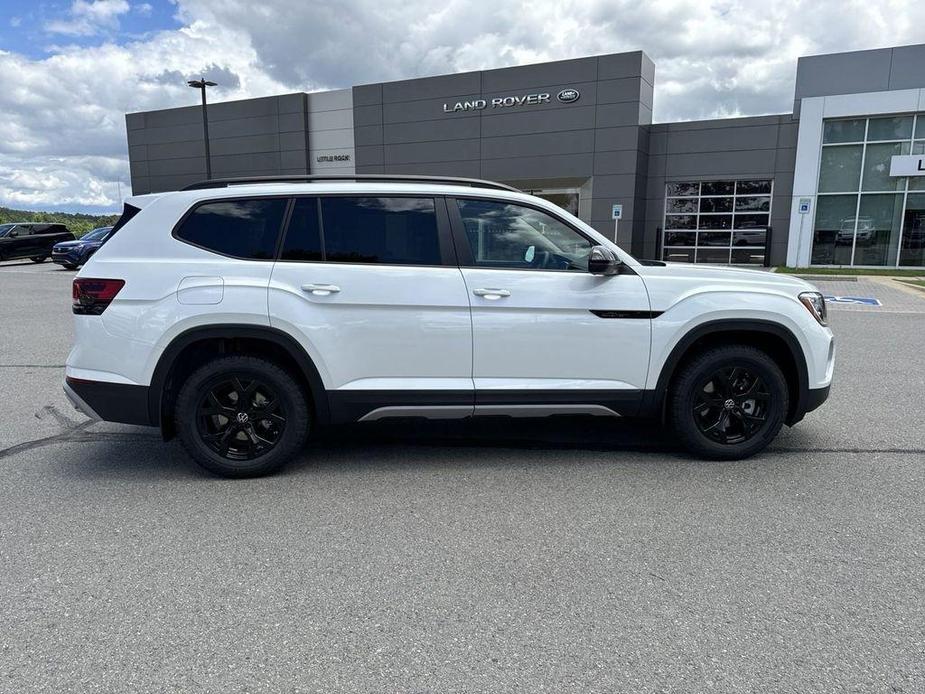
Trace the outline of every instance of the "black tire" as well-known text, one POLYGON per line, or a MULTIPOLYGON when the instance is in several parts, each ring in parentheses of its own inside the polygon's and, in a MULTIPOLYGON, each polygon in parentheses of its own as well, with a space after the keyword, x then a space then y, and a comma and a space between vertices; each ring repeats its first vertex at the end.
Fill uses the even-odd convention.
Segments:
POLYGON ((310 415, 305 394, 294 376, 274 363, 260 358, 247 356, 228 356, 214 359, 198 369, 185 381, 178 395, 174 412, 176 432, 185 449, 200 466, 219 476, 237 478, 262 476, 278 471, 304 446, 308 435, 310 415))
POLYGON ((684 447, 693 454, 706 458, 730 460, 746 458, 763 450, 776 436, 780 430, 789 407, 789 393, 785 377, 776 363, 763 351, 746 345, 732 345, 710 349, 698 355, 682 366, 670 389, 668 414, 670 422, 684 447))
POLYGON ((37 256, 29 258, 35 263, 41 263, 45 262, 48 258, 48 256, 37 256))
POLYGON ((76 270, 79 266, 72 264, 65 264, 62 266, 66 269, 71 270, 76 270))

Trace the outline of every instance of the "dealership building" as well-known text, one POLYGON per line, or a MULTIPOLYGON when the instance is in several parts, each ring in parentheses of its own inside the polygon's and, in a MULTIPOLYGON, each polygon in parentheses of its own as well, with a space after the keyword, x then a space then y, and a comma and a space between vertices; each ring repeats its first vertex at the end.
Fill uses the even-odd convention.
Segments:
MULTIPOLYGON (((212 104, 207 108, 213 177, 325 174, 423 174, 483 178, 507 183, 560 204, 639 257, 687 262, 756 265, 925 266, 925 44, 800 58, 796 70, 793 111, 785 114, 666 123, 651 122, 657 72, 651 59, 641 51, 498 69, 363 85, 335 91, 291 94, 212 104), (615 223, 615 205, 622 215, 615 223)), ((132 185, 135 194, 177 189, 206 177, 201 107, 195 106, 126 114, 132 185)))

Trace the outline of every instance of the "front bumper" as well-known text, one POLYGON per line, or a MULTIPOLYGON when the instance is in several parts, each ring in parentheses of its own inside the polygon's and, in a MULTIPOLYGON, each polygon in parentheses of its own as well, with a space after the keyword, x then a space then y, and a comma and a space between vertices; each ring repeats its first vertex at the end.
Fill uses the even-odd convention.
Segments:
POLYGON ((52 262, 62 265, 78 265, 82 263, 81 253, 72 251, 68 252, 57 252, 53 251, 51 256, 52 262))
POLYGON ((156 426, 149 416, 148 387, 144 386, 95 381, 66 377, 64 387, 65 394, 77 410, 94 419, 112 422, 145 426, 156 426))

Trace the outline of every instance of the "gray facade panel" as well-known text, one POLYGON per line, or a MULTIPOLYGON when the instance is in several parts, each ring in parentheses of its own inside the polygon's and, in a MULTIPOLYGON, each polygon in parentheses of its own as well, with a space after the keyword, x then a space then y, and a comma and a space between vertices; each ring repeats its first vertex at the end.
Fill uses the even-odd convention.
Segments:
POLYGON ((595 120, 597 127, 610 127, 632 125, 638 125, 641 123, 640 116, 641 110, 645 108, 637 101, 635 102, 626 102, 600 105, 596 107, 595 120))
POLYGON ((516 158, 490 159, 481 161, 481 176, 488 179, 507 180, 556 178, 586 178, 592 166, 593 158, 592 153, 582 154, 546 155, 516 158))
POLYGON ((730 128, 724 128, 719 123, 717 128, 709 129, 669 132, 668 150, 672 155, 696 152, 709 152, 739 150, 777 149, 778 143, 778 124, 730 128))
POLYGON ((671 155, 667 163, 666 175, 673 178, 695 177, 695 179, 752 176, 770 176, 774 173, 776 150, 758 150, 751 151, 711 152, 671 155))
POLYGON ((502 137, 488 137, 482 138, 482 151, 481 155, 483 159, 509 158, 528 156, 593 152, 595 147, 595 132, 591 130, 581 130, 563 132, 530 134, 502 137))
POLYGON ((198 124, 201 128, 202 120, 201 106, 189 107, 175 108, 143 113, 144 125, 145 129, 158 128, 168 128, 193 124, 198 124))
POLYGON ((209 125, 210 137, 214 138, 233 137, 279 132, 280 124, 277 115, 252 118, 236 119, 213 122, 210 118, 209 125))
POLYGON ((360 166, 382 166, 384 162, 384 148, 382 145, 360 146, 356 146, 356 160, 357 172, 362 173, 360 166))
POLYGON ((358 106, 353 109, 353 118, 354 126, 358 127, 381 124, 383 121, 383 108, 379 105, 372 105, 368 106, 358 106))
POLYGON ((597 84, 597 103, 602 104, 618 103, 630 101, 642 101, 651 105, 651 101, 645 102, 641 97, 643 80, 637 77, 619 79, 602 81, 597 84))
POLYGON ((638 149, 640 146, 640 128, 637 126, 622 126, 618 127, 608 127, 595 129, 595 147, 596 151, 601 152, 619 150, 638 149))
POLYGON ((128 113, 126 116, 126 126, 127 130, 134 130, 146 128, 145 121, 145 113, 128 113))
POLYGON ((602 56, 598 57, 598 70, 597 79, 602 80, 617 79, 629 77, 646 76, 648 81, 652 82, 647 73, 651 73, 654 77, 654 66, 645 54, 641 51, 602 56), (650 65, 643 66, 647 60, 650 65))
POLYGON ((450 162, 433 162, 421 164, 397 164, 389 165, 383 170, 379 171, 396 174, 413 174, 469 177, 480 178, 480 167, 478 161, 474 161, 450 162))
POLYGON ((204 176, 206 167, 204 157, 187 157, 189 158, 164 160, 149 160, 147 163, 149 177, 196 174, 204 176))
POLYGON ((565 108, 542 111, 523 111, 514 113, 504 114, 482 119, 482 137, 506 136, 527 133, 566 131, 595 128, 594 107, 577 106, 572 108, 565 108))
POLYGON ((245 153, 275 152, 280 150, 280 136, 277 132, 257 135, 240 137, 210 138, 210 149, 212 156, 245 153))
POLYGON ((383 104, 381 108, 382 121, 388 123, 414 122, 432 120, 443 122, 456 119, 475 118, 479 115, 479 111, 465 111, 447 112, 443 109, 445 105, 452 110, 456 103, 472 102, 479 98, 479 93, 467 93, 445 98, 424 99, 415 101, 395 102, 383 104))
POLYGON ((398 164, 478 160, 480 156, 480 139, 469 139, 467 140, 454 140, 438 142, 410 143, 395 145, 384 145, 384 161, 385 165, 398 164))
POLYGON ((366 85, 356 86, 352 88, 352 96, 354 106, 362 106, 382 103, 382 84, 366 85))
POLYGON ((637 150, 624 150, 622 151, 612 151, 604 153, 599 153, 595 156, 594 161, 593 174, 596 176, 600 175, 619 174, 636 171, 638 154, 637 150))
POLYGON ((408 123, 385 123, 383 130, 385 144, 394 144, 424 142, 432 142, 479 137, 481 130, 480 120, 477 116, 468 118, 450 118, 441 120, 423 121, 408 123))
POLYGON ((893 48, 890 70, 889 85, 890 90, 896 90, 925 87, 925 49, 925 45, 913 45, 893 48))
POLYGON ((205 153, 204 143, 201 137, 198 141, 186 142, 155 144, 146 145, 145 148, 147 153, 146 158, 152 160, 188 158, 193 156, 204 157, 205 153))
POLYGON ((795 95, 796 100, 808 97, 869 92, 886 90, 890 88, 892 49, 880 49, 836 54, 804 57, 798 59, 795 95))
POLYGON ((366 126, 356 127, 354 131, 355 146, 359 147, 367 145, 383 145, 383 125, 374 125, 372 126, 366 126))
POLYGON ((482 71, 481 89, 485 92, 508 92, 534 88, 561 83, 567 85, 579 82, 594 82, 597 78, 597 58, 582 58, 548 63, 482 71))
POLYGON ((209 109, 210 127, 212 122, 219 122, 227 120, 259 118, 275 116, 279 113, 277 97, 267 97, 237 101, 210 104, 209 109))
POLYGON ((288 94, 277 96, 277 109, 278 113, 302 113, 305 107, 305 99, 306 95, 301 93, 288 94))
POLYGON ((480 73, 474 72, 451 75, 447 75, 415 79, 382 84, 382 103, 428 99, 432 99, 436 97, 448 97, 463 94, 478 93, 480 89, 480 73))
POLYGON ((260 120, 260 125, 254 123, 253 128, 263 127, 267 129, 262 132, 305 132, 305 113, 288 113, 278 115, 274 124, 274 117, 268 117, 260 120))

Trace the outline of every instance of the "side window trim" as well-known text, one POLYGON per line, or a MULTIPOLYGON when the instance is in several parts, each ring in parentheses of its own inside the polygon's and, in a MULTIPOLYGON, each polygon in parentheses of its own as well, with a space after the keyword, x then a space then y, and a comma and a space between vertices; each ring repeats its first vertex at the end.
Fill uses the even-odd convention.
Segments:
POLYGON ((526 202, 483 196, 461 197, 446 197, 446 202, 452 229, 455 248, 461 268, 471 268, 484 270, 546 272, 565 273, 574 274, 576 270, 566 270, 551 268, 530 268, 494 267, 476 264, 465 231, 465 227, 458 204, 458 200, 469 200, 479 202, 490 202, 500 204, 511 204, 534 210, 547 215, 560 223, 590 243, 592 247, 598 244, 593 238, 556 214, 540 206, 526 202))
POLYGON ((328 263, 327 257, 322 199, 332 197, 376 197, 433 199, 438 239, 438 246, 442 262, 438 265, 424 264, 381 263, 333 263, 358 265, 404 267, 458 267, 457 250, 454 240, 446 199, 441 195, 422 193, 381 193, 345 192, 343 193, 319 193, 295 195, 291 197, 289 209, 285 218, 275 258, 276 262, 295 263, 321 262, 328 263), (318 261, 284 259, 282 255, 292 216, 292 211, 297 201, 302 199, 314 199, 318 221, 322 259, 318 261))
MULTIPOLYGON (((273 262, 277 259, 279 248, 279 240, 285 227, 284 223, 292 203, 292 195, 273 195, 257 196, 228 196, 205 199, 200 200, 191 205, 175 224, 171 231, 171 236, 179 242, 222 257, 250 262, 273 262), (278 253, 271 258, 249 258, 222 252, 192 242, 180 237, 178 232, 186 221, 198 208, 208 204, 228 202, 253 201, 256 200, 285 200, 287 205, 282 216, 280 226, 277 231, 277 241, 274 247, 278 253)), ((113 233, 118 230, 114 229, 113 233)))

